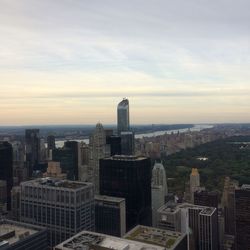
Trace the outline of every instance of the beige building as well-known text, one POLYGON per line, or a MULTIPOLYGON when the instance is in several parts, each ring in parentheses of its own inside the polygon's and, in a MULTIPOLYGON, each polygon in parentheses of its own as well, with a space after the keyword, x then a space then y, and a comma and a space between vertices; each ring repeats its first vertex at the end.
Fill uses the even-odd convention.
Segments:
POLYGON ((68 174, 62 173, 62 170, 60 166, 60 162, 53 161, 49 161, 48 164, 47 173, 46 171, 43 175, 43 177, 52 177, 62 179, 66 179, 67 175, 68 174))

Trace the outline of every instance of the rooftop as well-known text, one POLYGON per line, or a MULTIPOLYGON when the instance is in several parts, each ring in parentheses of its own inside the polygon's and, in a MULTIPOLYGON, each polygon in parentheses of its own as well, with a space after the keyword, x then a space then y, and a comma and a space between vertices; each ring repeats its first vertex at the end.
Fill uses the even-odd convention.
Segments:
POLYGON ((43 229, 36 226, 26 224, 14 221, 5 220, 1 220, 0 223, 0 246, 2 241, 7 242, 8 242, 9 245, 11 245, 42 230, 44 230, 43 229))
POLYGON ((178 232, 169 231, 151 227, 149 227, 138 225, 124 236, 124 238, 131 240, 135 240, 141 242, 149 244, 157 245, 158 246, 165 247, 165 249, 174 249, 178 244, 185 236, 185 235, 178 232))
POLYGON ((115 250, 163 250, 166 248, 158 246, 139 242, 107 235, 97 233, 88 231, 82 231, 74 236, 58 245, 53 249, 58 250, 74 250, 85 249, 102 250, 106 250, 110 249, 115 250))
POLYGON ((142 156, 126 155, 115 155, 113 156, 105 159, 119 160, 124 161, 132 161, 130 160, 137 161, 147 159, 147 158, 142 156))
POLYGON ((166 214, 171 213, 176 213, 182 209, 198 209, 202 211, 200 213, 203 215, 212 215, 216 209, 216 208, 204 206, 196 205, 188 203, 177 203, 170 201, 158 209, 158 213, 166 214))
POLYGON ((51 177, 44 177, 46 178, 41 178, 28 181, 22 183, 21 185, 25 184, 23 185, 29 184, 33 186, 48 186, 57 188, 60 187, 70 189, 77 189, 91 185, 92 185, 91 183, 83 182, 72 181, 59 179, 51 177))
POLYGON ((106 201, 118 203, 126 201, 125 200, 125 198, 114 197, 112 196, 99 195, 95 195, 95 200, 106 201))

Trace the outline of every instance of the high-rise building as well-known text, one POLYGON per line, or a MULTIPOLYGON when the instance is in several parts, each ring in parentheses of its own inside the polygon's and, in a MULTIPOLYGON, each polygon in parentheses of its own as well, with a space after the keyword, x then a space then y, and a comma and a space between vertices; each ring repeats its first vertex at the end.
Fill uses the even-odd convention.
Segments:
POLYGON ((25 136, 26 154, 26 160, 28 171, 28 176, 31 177, 33 172, 33 170, 38 163, 40 159, 40 146, 39 129, 26 129, 25 132, 25 136))
POLYGON ((7 209, 10 210, 11 208, 11 190, 13 186, 13 153, 12 146, 10 143, 6 142, 0 142, 0 179, 6 181, 7 185, 7 209))
POLYGON ((103 127, 101 123, 98 123, 93 133, 90 138, 89 146, 90 150, 90 154, 89 161, 90 171, 89 175, 88 180, 89 181, 93 182, 95 187, 95 193, 99 195, 99 160, 105 157, 106 139, 106 135, 103 127))
POLYGON ((218 225, 218 218, 217 209, 213 207, 200 206, 187 203, 183 203, 179 204, 170 202, 158 209, 158 227, 163 229, 175 231, 188 234, 188 250, 219 250, 218 225))
POLYGON ((236 228, 236 249, 239 250, 249 250, 250 248, 250 185, 241 185, 241 188, 235 190, 235 208, 236 228))
POLYGON ((0 220, 0 249, 5 250, 46 250, 48 249, 47 230, 46 228, 41 227, 23 223, 15 221, 7 220, 3 219, 5 220, 0 220))
POLYGON ((64 173, 62 173, 62 170, 60 166, 60 162, 50 161, 48 163, 48 167, 46 172, 43 175, 43 177, 51 177, 61 179, 66 179, 67 177, 68 176, 64 173))
POLYGON ((127 231, 136 225, 140 224, 147 225, 151 225, 152 220, 151 207, 151 177, 152 175, 150 159, 145 157, 125 156, 113 156, 113 157, 102 159, 100 161, 100 194, 108 196, 121 197, 125 198, 126 202, 126 227, 127 231))
POLYGON ((200 176, 197 168, 192 168, 192 171, 190 175, 190 187, 191 201, 193 204, 194 200, 194 192, 198 190, 200 187, 200 176))
POLYGON ((203 206, 214 207, 218 208, 219 200, 219 196, 218 192, 214 191, 199 190, 194 192, 194 204, 197 205, 203 206))
POLYGON ((110 145, 110 156, 117 155, 121 155, 121 138, 120 136, 112 135, 110 136, 106 136, 106 144, 109 145, 110 145))
POLYGON ((117 126, 118 136, 123 130, 123 132, 131 130, 130 129, 129 112, 129 103, 128 99, 125 98, 118 104, 117 109, 117 126))
POLYGON ((20 196, 21 190, 20 186, 14 186, 11 191, 11 219, 16 220, 14 221, 19 221, 20 219, 20 196))
POLYGON ((21 215, 20 217, 21 221, 28 223, 46 227, 49 231, 49 244, 51 247, 61 242, 75 234, 83 230, 94 230, 94 192, 92 183, 87 183, 56 179, 52 178, 42 178, 21 183, 21 215))
POLYGON ((50 135, 48 136, 47 137, 47 149, 50 150, 54 150, 56 148, 55 143, 55 136, 54 135, 50 135))
POLYGON ((222 198, 222 202, 221 202, 223 210, 224 210, 225 226, 225 234, 235 236, 235 191, 237 187, 238 189, 238 184, 236 181, 232 180, 228 177, 226 177, 225 180, 224 184, 224 188, 222 198))
POLYGON ((78 180, 78 169, 80 164, 79 149, 79 143, 75 141, 66 141, 63 148, 57 148, 52 151, 52 157, 53 161, 60 162, 60 165, 63 172, 67 174, 67 179, 72 180, 78 180))
POLYGON ((5 213, 7 209, 7 182, 4 180, 0 180, 0 216, 1 218, 1 213, 5 213))
POLYGON ((120 134, 121 140, 121 154, 124 155, 134 155, 135 147, 134 137, 134 133, 131 131, 125 131, 127 132, 122 131, 120 134))
POLYGON ((152 181, 151 185, 152 199, 152 222, 153 226, 156 226, 157 224, 157 210, 162 206, 165 204, 165 200, 167 195, 167 188, 166 173, 164 167, 161 163, 155 163, 155 164, 152 171, 152 181))
POLYGON ((15 141, 10 144, 12 144, 13 152, 13 184, 15 185, 19 185, 20 182, 25 181, 28 179, 28 171, 27 167, 25 163, 25 146, 22 142, 18 141, 15 141))
POLYGON ((96 232, 115 236, 121 237, 125 234, 126 230, 126 203, 124 198, 113 197, 109 196, 96 195, 95 198, 95 230, 96 232))

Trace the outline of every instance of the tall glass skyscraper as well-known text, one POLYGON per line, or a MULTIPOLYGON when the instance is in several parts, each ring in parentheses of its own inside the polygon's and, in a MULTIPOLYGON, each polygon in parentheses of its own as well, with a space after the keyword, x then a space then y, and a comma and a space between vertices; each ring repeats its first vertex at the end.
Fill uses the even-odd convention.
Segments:
POLYGON ((122 132, 129 131, 130 124, 129 121, 129 103, 128 99, 125 98, 118 104, 117 109, 117 127, 118 135, 122 134, 120 133, 122 132))

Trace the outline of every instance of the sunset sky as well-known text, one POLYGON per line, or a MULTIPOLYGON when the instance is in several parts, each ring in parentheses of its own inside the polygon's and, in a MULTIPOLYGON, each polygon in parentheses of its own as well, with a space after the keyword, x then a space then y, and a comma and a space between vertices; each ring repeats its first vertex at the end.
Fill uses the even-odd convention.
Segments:
POLYGON ((116 105, 124 96, 130 99, 131 124, 150 123, 203 123, 226 122, 250 122, 250 0, 126 0, 0 0, 0 125, 67 124, 92 124, 100 121, 105 124, 116 123, 116 105))

